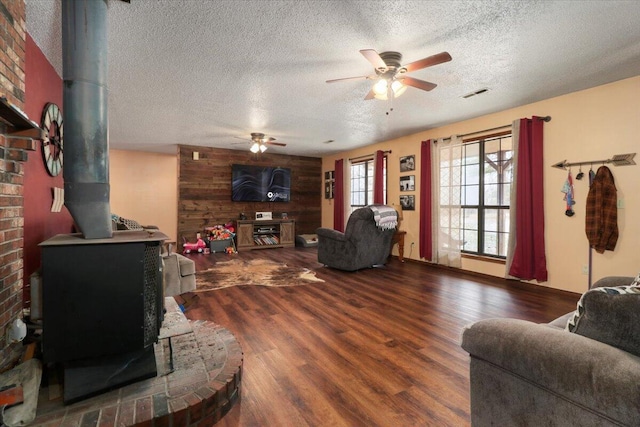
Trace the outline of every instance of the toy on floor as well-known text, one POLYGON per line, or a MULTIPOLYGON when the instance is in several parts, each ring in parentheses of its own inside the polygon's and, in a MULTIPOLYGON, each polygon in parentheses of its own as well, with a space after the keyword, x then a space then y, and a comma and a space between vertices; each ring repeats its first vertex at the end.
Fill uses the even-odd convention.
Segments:
POLYGON ((192 252, 203 253, 207 245, 206 244, 202 238, 198 237, 196 242, 195 243, 191 243, 186 241, 186 238, 183 238, 184 241, 183 246, 183 253, 185 254, 189 254, 192 252))
POLYGON ((206 237, 210 240, 226 240, 233 237, 235 229, 230 223, 225 225, 218 225, 205 228, 206 237))

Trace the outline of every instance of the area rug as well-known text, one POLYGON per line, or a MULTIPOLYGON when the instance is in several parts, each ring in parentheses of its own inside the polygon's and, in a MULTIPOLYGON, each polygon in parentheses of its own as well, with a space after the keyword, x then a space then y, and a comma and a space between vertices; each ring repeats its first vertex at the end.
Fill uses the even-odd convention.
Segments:
POLYGON ((316 277, 314 272, 308 269, 299 267, 291 267, 286 264, 263 259, 245 260, 233 259, 225 262, 218 262, 211 268, 196 273, 196 292, 226 288, 231 286, 246 285, 268 286, 272 287, 295 286, 325 281, 316 277))

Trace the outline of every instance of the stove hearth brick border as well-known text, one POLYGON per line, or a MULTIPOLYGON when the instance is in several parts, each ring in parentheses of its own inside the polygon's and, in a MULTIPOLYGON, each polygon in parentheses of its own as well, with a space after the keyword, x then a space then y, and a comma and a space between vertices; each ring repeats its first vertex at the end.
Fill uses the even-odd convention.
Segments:
MULTIPOLYGON (((29 425, 46 427, 131 426, 157 427, 162 426, 185 426, 194 427, 211 426, 221 419, 240 399, 243 358, 241 347, 232 333, 226 329, 209 321, 188 321, 194 331, 170 338, 173 351, 173 372, 135 383, 107 393, 64 407, 61 398, 54 401, 49 401, 47 388, 41 388, 38 406, 38 417, 29 425)), ((169 346, 168 338, 160 340, 156 347, 156 357, 160 366, 168 357, 169 346)))

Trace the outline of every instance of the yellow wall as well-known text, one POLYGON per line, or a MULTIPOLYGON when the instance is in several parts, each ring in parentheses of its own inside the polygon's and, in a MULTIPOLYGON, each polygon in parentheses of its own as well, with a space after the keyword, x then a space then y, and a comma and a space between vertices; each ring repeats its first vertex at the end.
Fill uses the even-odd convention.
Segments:
MULTIPOLYGON (((416 211, 405 211, 401 228, 407 232, 404 257, 419 260, 419 207, 420 145, 423 140, 473 132, 505 125, 518 118, 551 115, 552 121, 545 123, 544 172, 545 233, 549 281, 542 285, 580 293, 587 289, 588 280, 582 269, 588 265, 589 248, 585 233, 585 204, 588 191, 588 180, 574 181, 576 204, 574 217, 567 217, 561 189, 567 175, 565 171, 550 166, 565 159, 574 162, 611 158, 615 154, 640 152, 640 76, 632 78, 492 114, 323 158, 323 172, 333 170, 335 159, 346 159, 372 153, 376 150, 392 150, 388 157, 388 203, 399 203, 399 157, 416 155, 416 211)), ((615 251, 598 254, 593 250, 592 276, 594 280, 609 275, 637 275, 640 269, 640 166, 626 166, 616 167, 609 165, 615 178, 619 197, 626 207, 617 211, 620 236, 615 251)), ((464 259, 463 269, 504 277, 504 265, 464 259)), ((333 200, 322 199, 322 226, 333 227, 333 200)), ((575 166, 572 172, 575 177, 579 169, 575 166)), ((640 153, 636 159, 640 164, 640 153)), ((582 170, 588 172, 589 166, 582 170)))
POLYGON ((132 151, 110 150, 110 165, 111 211, 116 214, 136 221, 144 225, 155 225, 173 241, 176 241, 177 231, 177 175, 178 171, 177 158, 175 154, 163 154, 132 151))

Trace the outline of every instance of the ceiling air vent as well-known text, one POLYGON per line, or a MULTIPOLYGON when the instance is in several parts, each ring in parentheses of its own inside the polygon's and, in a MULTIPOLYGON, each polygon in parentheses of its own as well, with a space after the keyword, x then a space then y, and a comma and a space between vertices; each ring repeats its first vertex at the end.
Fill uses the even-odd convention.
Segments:
POLYGON ((490 89, 486 88, 482 88, 482 89, 477 90, 468 94, 461 96, 466 99, 474 96, 482 94, 488 91, 490 89))

